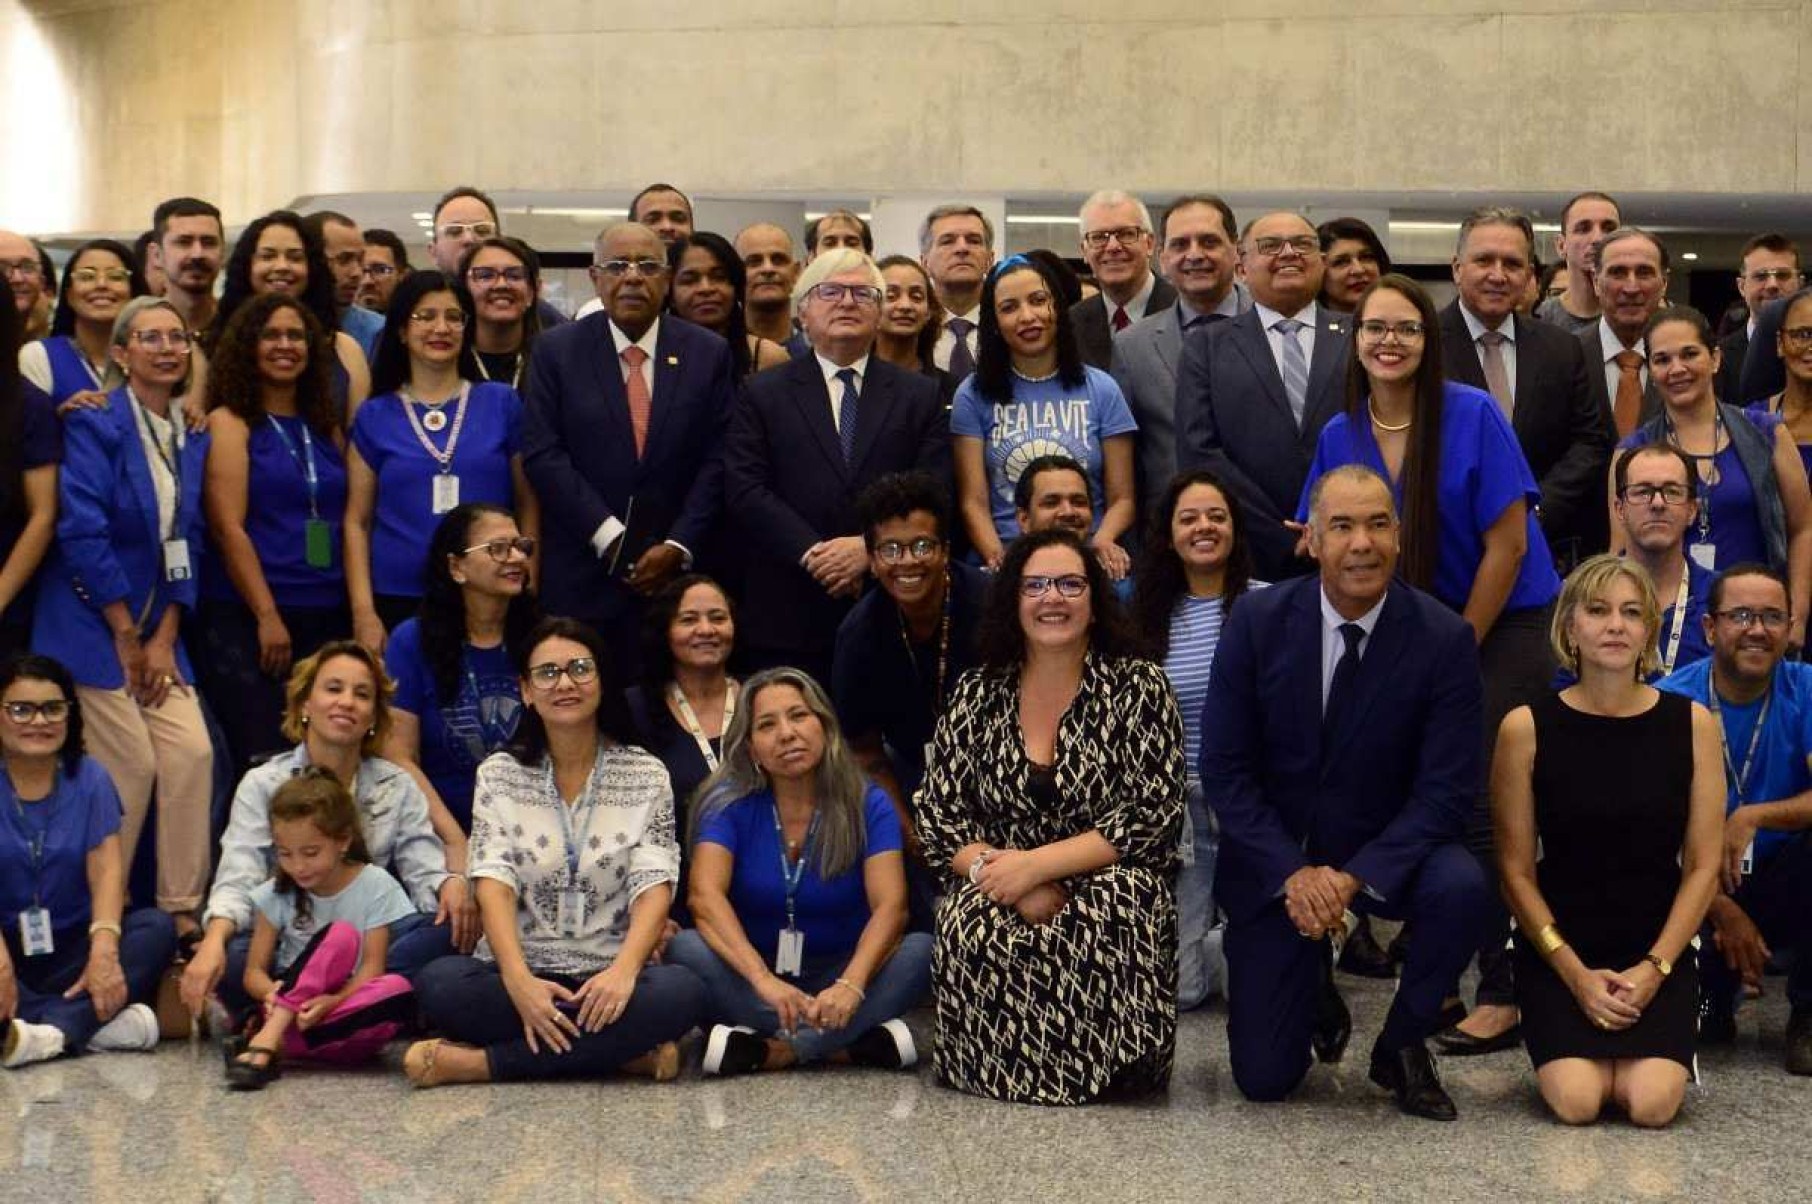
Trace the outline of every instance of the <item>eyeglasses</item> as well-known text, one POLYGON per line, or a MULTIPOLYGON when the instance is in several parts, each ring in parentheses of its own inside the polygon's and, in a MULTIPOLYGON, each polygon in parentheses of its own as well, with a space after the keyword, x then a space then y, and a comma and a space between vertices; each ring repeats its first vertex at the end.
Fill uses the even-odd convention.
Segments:
POLYGON ((590 657, 573 658, 564 665, 551 662, 533 666, 527 672, 532 685, 538 690, 551 691, 556 687, 563 673, 574 685, 582 686, 596 679, 598 672, 596 661, 590 657))
POLYGON ((258 336, 261 343, 272 345, 292 344, 305 346, 309 340, 306 330, 293 328, 287 329, 262 329, 258 336))
POLYGON ((875 554, 883 561, 889 563, 897 563, 903 560, 909 555, 914 561, 921 561, 929 558, 943 546, 942 541, 928 537, 918 537, 908 542, 889 540, 877 544, 874 549, 875 554))
POLYGON ((1663 485, 1641 484, 1627 485, 1620 495, 1626 502, 1640 506, 1650 505, 1659 497, 1666 505, 1673 506, 1683 505, 1692 498, 1691 491, 1686 485, 1677 483, 1668 483, 1663 485))
POLYGON ((448 223, 439 227, 437 236, 450 240, 458 240, 470 235, 479 239, 491 238, 498 233, 497 223, 485 221, 467 223, 448 223))
POLYGON ((1417 321, 1405 321, 1394 323, 1389 323, 1379 320, 1366 320, 1358 323, 1357 327, 1360 337, 1366 341, 1375 343, 1384 341, 1388 336, 1394 335, 1400 342, 1407 343, 1418 341, 1424 337, 1426 330, 1424 323, 1417 321))
POLYGON ((522 267, 511 267, 499 268, 486 266, 470 268, 467 274, 469 281, 475 284, 486 285, 501 280, 511 284, 520 284, 526 282, 528 278, 527 270, 522 267))
POLYGON ((184 331, 170 331, 153 330, 149 331, 133 331, 131 337, 141 347, 154 350, 170 350, 185 351, 190 349, 192 341, 190 335, 184 331))
POLYGON ((364 264, 362 270, 366 277, 381 279, 397 274, 398 269, 394 265, 378 262, 364 264))
POLYGON ((1075 599, 1087 592, 1089 587, 1088 577, 1080 574, 1068 574, 1059 576, 1048 576, 1036 575, 1023 577, 1020 584, 1020 591, 1026 598, 1041 598, 1054 587, 1063 598, 1075 599))
POLYGON ((431 325, 437 321, 443 320, 454 329, 463 329, 467 322, 467 315, 461 310, 416 310, 409 314, 410 321, 424 325, 431 325))
POLYGON ((656 278, 667 271, 667 266, 658 260, 650 258, 638 260, 617 259, 595 262, 592 268, 614 278, 621 278, 633 272, 638 276, 644 278, 656 278))
POLYGON ((1306 256, 1318 254, 1320 249, 1318 238, 1310 234, 1291 238, 1273 237, 1262 237, 1254 239, 1251 244, 1251 249, 1263 258, 1277 258, 1287 250, 1306 256))
POLYGON ((859 305, 878 305, 882 295, 881 290, 869 285, 858 285, 833 282, 824 282, 816 285, 810 290, 811 294, 820 300, 830 304, 838 304, 847 298, 859 305))
POLYGON ((1737 607, 1714 612, 1714 617, 1721 619, 1740 629, 1746 630, 1759 622, 1766 630, 1776 632, 1785 629, 1791 617, 1787 611, 1777 608, 1756 609, 1747 607, 1737 607))
POLYGON ((29 723, 41 716, 45 722, 53 724, 64 721, 68 716, 71 703, 62 699, 37 702, 23 701, 12 701, 4 704, 4 712, 10 720, 21 725, 29 723))
POLYGON ((1746 274, 1746 278, 1753 283, 1763 284, 1772 282, 1789 283, 1797 280, 1801 273, 1795 269, 1777 268, 1771 269, 1757 269, 1746 274))
POLYGON ((1111 241, 1117 240, 1122 247, 1131 247, 1150 232, 1139 226, 1126 226, 1112 229, 1088 231, 1082 235, 1082 242, 1091 249, 1099 251, 1105 249, 1111 241))
POLYGON ((1780 332, 1783 340, 1791 345, 1802 347, 1812 344, 1812 327, 1802 326, 1784 329, 1780 332))
POLYGON ((110 284, 127 284, 131 278, 131 272, 122 268, 102 269, 91 267, 76 268, 68 274, 72 282, 84 285, 92 285, 103 280, 110 284))
POLYGON ((22 259, 9 261, 0 261, 0 275, 8 278, 16 276, 28 279, 40 278, 42 270, 41 265, 36 259, 22 259))
POLYGON ((462 549, 460 555, 467 555, 480 550, 485 551, 491 559, 499 563, 506 562, 512 550, 518 552, 525 558, 532 558, 538 543, 535 538, 523 536, 512 538, 497 538, 462 549))

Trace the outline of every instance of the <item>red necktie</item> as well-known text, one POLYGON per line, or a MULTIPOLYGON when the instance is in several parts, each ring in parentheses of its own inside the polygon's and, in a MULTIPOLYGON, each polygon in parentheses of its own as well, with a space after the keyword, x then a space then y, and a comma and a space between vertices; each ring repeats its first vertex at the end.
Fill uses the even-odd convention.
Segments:
POLYGON ((1123 330, 1131 324, 1131 320, 1127 314, 1123 306, 1116 306, 1112 319, 1112 327, 1115 332, 1123 330))
POLYGON ((643 364, 648 358, 648 353, 639 346, 632 345, 622 352, 622 358, 629 368, 624 381, 638 460, 643 455, 651 414, 651 397, 648 384, 641 370, 643 364))

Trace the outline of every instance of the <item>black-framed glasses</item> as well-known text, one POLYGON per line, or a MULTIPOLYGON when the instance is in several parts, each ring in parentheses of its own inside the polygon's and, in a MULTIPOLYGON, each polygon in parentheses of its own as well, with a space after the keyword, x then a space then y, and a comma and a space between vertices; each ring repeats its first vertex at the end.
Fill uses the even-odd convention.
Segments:
POLYGON ((653 258, 633 259, 613 259, 595 262, 592 267, 605 275, 615 278, 622 278, 632 272, 642 278, 657 278, 668 270, 666 264, 653 258))
POLYGON ((467 547, 461 550, 461 555, 467 555, 482 550, 494 561, 501 563, 506 562, 512 550, 520 553, 525 559, 532 558, 538 543, 534 537, 519 536, 514 538, 500 537, 467 547))
POLYGON ((1714 616, 1740 629, 1747 630, 1758 622, 1768 631, 1778 632, 1786 628, 1790 620, 1789 612, 1778 608, 1764 608, 1736 607, 1713 612, 1714 616))
POLYGON ((380 262, 371 262, 363 265, 362 270, 365 277, 376 279, 381 279, 396 275, 399 270, 393 265, 380 262))
POLYGON ((1402 344, 1420 341, 1426 333, 1426 326, 1421 321, 1405 321, 1390 323, 1375 319, 1358 322, 1357 329, 1360 337, 1371 343, 1379 343, 1394 335, 1402 344))
POLYGON ((1668 506, 1684 505, 1693 496, 1688 486, 1677 483, 1655 485, 1643 483, 1626 485, 1620 495, 1626 503, 1642 506, 1651 505, 1658 496, 1668 506))
POLYGON ((1091 249, 1099 251, 1105 249, 1111 241, 1118 241, 1121 246, 1130 248, 1141 238, 1150 233, 1142 227, 1133 225, 1122 227, 1090 231, 1082 234, 1082 242, 1091 249))
POLYGON ((882 296, 881 290, 870 285, 848 284, 826 281, 815 285, 810 291, 816 298, 829 304, 838 304, 847 298, 852 300, 859 305, 878 305, 882 296))
POLYGON ((526 282, 528 278, 527 270, 519 266, 502 268, 487 266, 469 268, 467 275, 471 283, 482 285, 492 284, 499 280, 512 284, 521 284, 526 282))
POLYGON ((13 701, 4 703, 4 710, 8 718, 18 724, 24 725, 41 716, 48 723, 57 723, 66 720, 70 711, 70 703, 62 698, 37 702, 27 701, 13 701))
POLYGON ((593 657, 576 657, 563 664, 548 662, 530 667, 527 674, 531 683, 537 690, 550 691, 555 688, 563 674, 576 686, 582 686, 596 679, 598 675, 597 663, 593 657))
POLYGON ((928 537, 918 537, 909 541, 889 540, 877 544, 874 549, 876 555, 886 563, 897 563, 909 557, 916 561, 923 561, 934 555, 943 545, 941 540, 928 537))
POLYGON ((1275 258, 1290 250, 1306 257, 1320 252, 1319 239, 1311 234, 1289 238, 1270 236, 1257 238, 1252 241, 1251 247, 1258 255, 1268 258, 1275 258))
POLYGON ((1023 577, 1020 584, 1021 594, 1029 598, 1040 598, 1054 588, 1061 597, 1072 599, 1079 598, 1089 590, 1089 580, 1084 574, 1067 574, 1056 576, 1035 575, 1023 577))

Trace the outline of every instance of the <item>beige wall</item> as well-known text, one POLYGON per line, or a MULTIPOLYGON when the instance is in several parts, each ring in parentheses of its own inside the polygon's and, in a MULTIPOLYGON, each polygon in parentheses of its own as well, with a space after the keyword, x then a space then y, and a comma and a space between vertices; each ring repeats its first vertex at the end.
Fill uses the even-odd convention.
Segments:
POLYGON ((137 229, 159 197, 186 192, 215 198, 235 222, 306 193, 432 190, 466 180, 494 189, 623 190, 663 177, 704 193, 1077 192, 1108 182, 1156 193, 1208 186, 1230 191, 1569 191, 1586 184, 1622 192, 1795 192, 1812 186, 1810 87, 1798 65, 1812 58, 1812 1, 1798 0, 1314 0, 1294 0, 1294 20, 1274 20, 1275 0, 702 0, 664 5, 615 0, 0 0, 0 48, 10 72, 0 139, 9 161, 0 183, 0 225, 37 230, 137 229))

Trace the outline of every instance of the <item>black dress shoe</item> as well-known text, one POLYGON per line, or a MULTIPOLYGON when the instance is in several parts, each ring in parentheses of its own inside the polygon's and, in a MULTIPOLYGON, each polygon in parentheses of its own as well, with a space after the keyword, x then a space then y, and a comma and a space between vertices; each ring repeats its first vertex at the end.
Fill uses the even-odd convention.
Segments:
POLYGON ((1315 1024, 1311 1034, 1311 1047, 1317 1059, 1324 1063, 1333 1063, 1341 1060, 1351 1035, 1352 1027, 1350 1011, 1331 979, 1324 982, 1317 1006, 1315 1024))
POLYGON ((1791 1012, 1786 1029, 1784 1061, 1788 1073, 1801 1076, 1812 1076, 1812 1007, 1794 1007, 1791 1012))
POLYGON ((1373 1047, 1370 1070, 1370 1080, 1394 1093, 1399 1109, 1406 1114, 1432 1120, 1453 1121, 1457 1119, 1457 1109, 1441 1084, 1432 1058, 1423 1044, 1418 1041, 1388 1053, 1373 1047))
POLYGON ((1395 977, 1395 970, 1388 955, 1377 944, 1369 919, 1363 917, 1345 942, 1336 966, 1342 972, 1365 978, 1390 979, 1395 977))
POLYGON ((1513 1024, 1503 1032, 1493 1037, 1481 1037, 1468 1033, 1456 1026, 1450 1026, 1437 1032, 1432 1039, 1439 1052, 1446 1056, 1478 1056, 1516 1048, 1521 1045, 1520 1024, 1513 1024))

